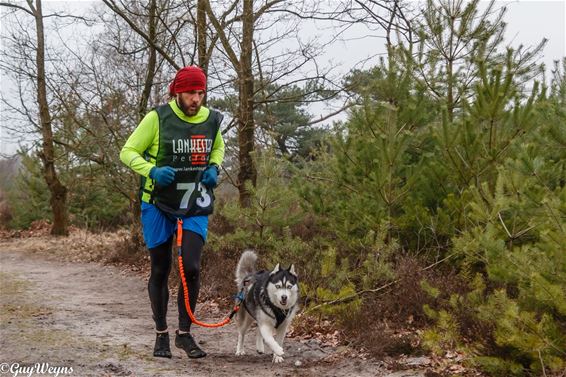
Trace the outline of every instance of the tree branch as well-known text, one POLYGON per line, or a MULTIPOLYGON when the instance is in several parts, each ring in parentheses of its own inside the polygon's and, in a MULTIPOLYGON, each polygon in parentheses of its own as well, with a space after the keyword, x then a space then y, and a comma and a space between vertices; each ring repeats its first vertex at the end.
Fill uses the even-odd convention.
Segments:
POLYGON ((168 53, 164 51, 161 47, 156 45, 147 34, 142 31, 139 27, 120 10, 112 0, 103 0, 103 3, 107 5, 113 12, 120 16, 123 20, 127 22, 130 27, 145 40, 151 46, 157 51, 177 70, 181 68, 169 55, 168 53))
POLYGON ((210 5, 209 0, 205 0, 206 11, 210 20, 215 28, 218 36, 221 41, 222 45, 228 56, 235 70, 239 70, 240 63, 238 58, 236 54, 232 48, 222 26, 214 14, 210 5))
POLYGON ((1 2, 0 1, 0 6, 4 6, 5 7, 18 9, 23 11, 27 13, 32 16, 34 16, 34 13, 28 9, 19 5, 11 3, 1 2))
MULTIPOLYGON (((304 313, 308 313, 324 306, 332 305, 342 303, 351 300, 360 296, 367 293, 376 293, 385 289, 403 280, 404 279, 400 278, 385 284, 377 288, 372 289, 368 289, 359 291, 347 296, 333 300, 321 303, 310 308, 304 311, 304 313)), ((441 263, 445 261, 456 254, 450 254, 444 258, 420 270, 422 272, 432 268, 441 263)))

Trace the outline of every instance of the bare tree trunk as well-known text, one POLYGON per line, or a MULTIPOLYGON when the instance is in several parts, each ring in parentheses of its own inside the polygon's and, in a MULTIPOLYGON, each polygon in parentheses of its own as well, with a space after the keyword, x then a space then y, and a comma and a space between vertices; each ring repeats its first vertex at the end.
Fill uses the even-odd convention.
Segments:
POLYGON ((155 47, 156 39, 156 24, 157 20, 156 13, 156 0, 152 0, 150 4, 149 15, 149 32, 148 36, 151 41, 148 46, 149 52, 147 72, 143 91, 140 100, 138 108, 139 120, 141 121, 146 114, 148 104, 155 75, 157 52, 155 47))
POLYGON ((39 108, 40 121, 42 134, 42 150, 39 155, 43 163, 43 174, 51 194, 50 201, 53 214, 53 225, 51 231, 51 235, 68 235, 68 217, 66 200, 67 198, 67 189, 59 180, 54 164, 55 156, 51 118, 48 105, 46 85, 45 62, 45 44, 43 20, 41 0, 36 0, 36 5, 34 10, 33 4, 28 0, 28 3, 34 14, 36 25, 37 44, 36 55, 37 79, 37 97, 39 108))
POLYGON ((206 26, 207 28, 206 20, 206 4, 204 0, 198 0, 197 9, 197 40, 198 60, 198 64, 203 70, 208 77, 208 62, 207 49, 206 26))
MULTIPOLYGON (((151 0, 149 7, 149 25, 148 36, 150 41, 148 46, 149 52, 146 79, 145 77, 144 88, 138 105, 139 123, 147 113, 147 109, 156 72, 157 56, 157 52, 155 47, 157 36, 157 0, 151 0)), ((143 249, 143 237, 141 231, 142 227, 141 222, 141 198, 136 189, 132 194, 131 200, 131 204, 133 215, 133 221, 130 230, 130 237, 131 246, 130 250, 134 251, 143 249)))
POLYGON ((250 184, 254 187, 256 186, 257 173, 252 154, 254 150, 254 134, 255 129, 253 108, 254 106, 253 98, 254 88, 252 66, 253 38, 254 23, 253 0, 243 0, 242 35, 240 61, 239 84, 239 114, 238 121, 239 130, 238 135, 240 168, 238 178, 239 202, 244 207, 249 207, 251 203, 251 195, 245 185, 250 184))
POLYGON ((253 9, 253 0, 243 0, 243 6, 241 19, 242 23, 242 37, 240 42, 240 54, 239 58, 230 44, 229 35, 225 32, 225 28, 215 16, 208 0, 203 0, 210 21, 216 30, 218 36, 238 76, 239 96, 239 107, 236 115, 238 124, 239 168, 237 185, 239 193, 240 206, 247 207, 251 206, 251 195, 246 187, 249 183, 255 188, 257 177, 257 171, 252 156, 254 149, 255 126, 254 119, 254 80, 252 66, 254 23, 256 15, 253 9))
MULTIPOLYGON (((198 64, 203 71, 208 78, 208 65, 207 42, 207 37, 206 33, 207 27, 206 20, 206 4, 204 0, 198 0, 197 7, 197 23, 196 27, 197 31, 197 42, 198 64)), ((203 103, 205 107, 207 103, 207 99, 205 96, 203 103)))

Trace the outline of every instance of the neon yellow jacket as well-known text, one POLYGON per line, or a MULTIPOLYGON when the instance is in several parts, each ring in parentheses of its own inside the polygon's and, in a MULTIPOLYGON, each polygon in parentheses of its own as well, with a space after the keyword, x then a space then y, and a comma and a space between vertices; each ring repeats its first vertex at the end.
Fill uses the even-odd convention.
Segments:
MULTIPOLYGON (((150 170, 155 166, 155 162, 151 158, 148 162, 144 157, 146 150, 149 155, 156 156, 158 151, 159 143, 159 119, 156 111, 152 109, 143 119, 130 136, 126 142, 120 153, 120 160, 127 166, 137 173, 144 177, 148 178, 150 170)), ((206 107, 202 106, 196 115, 190 117, 184 114, 177 105, 175 100, 171 100, 169 104, 177 116, 185 122, 196 124, 204 121, 208 118, 210 110, 206 107)), ((220 130, 219 130, 215 138, 210 156, 210 162, 220 166, 223 162, 225 151, 225 145, 220 130)), ((149 203, 150 195, 144 191, 142 197, 142 201, 149 203)), ((151 191, 152 180, 148 179, 145 184, 148 191, 151 191)))

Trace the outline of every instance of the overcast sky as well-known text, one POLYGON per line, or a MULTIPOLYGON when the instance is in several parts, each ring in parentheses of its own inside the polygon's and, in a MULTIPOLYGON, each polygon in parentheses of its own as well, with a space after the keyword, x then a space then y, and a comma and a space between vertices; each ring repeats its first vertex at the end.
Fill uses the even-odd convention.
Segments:
MULTIPOLYGON (((552 66, 553 61, 566 56, 566 0, 500 0, 495 2, 497 7, 507 6, 508 10, 504 19, 507 24, 506 42, 515 48, 520 44, 527 46, 533 46, 537 44, 544 38, 549 39, 541 60, 548 66, 552 66)), ((366 58, 382 52, 383 39, 359 39, 361 30, 352 29, 345 42, 338 42, 335 48, 329 49, 325 57, 327 61, 331 60, 336 64, 340 64, 345 73, 356 63, 366 58)), ((15 153, 17 146, 15 139, 6 133, 6 110, 0 103, 0 147, 0 155, 15 153)), ((86 11, 93 5, 91 1, 56 2, 46 1, 44 7, 48 8, 64 6, 66 10, 86 11)), ((3 74, 0 79, 2 95, 6 96, 11 90, 10 86, 3 74)), ((4 23, 0 16, 0 25, 3 36, 4 33, 4 23)), ((4 47, 4 43, 0 41, 0 54, 4 47)), ((0 7, 1 15, 5 10, 0 7)))

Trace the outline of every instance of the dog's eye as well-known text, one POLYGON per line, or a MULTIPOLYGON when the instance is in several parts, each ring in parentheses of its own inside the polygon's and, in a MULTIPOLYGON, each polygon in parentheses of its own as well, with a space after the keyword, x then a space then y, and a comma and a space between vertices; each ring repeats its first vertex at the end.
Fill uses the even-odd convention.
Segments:
POLYGON ((285 288, 290 289, 292 288, 292 285, 288 284, 290 285, 286 285, 288 286, 285 288))
POLYGON ((276 289, 280 289, 282 287, 281 284, 277 284, 275 285, 276 289))

